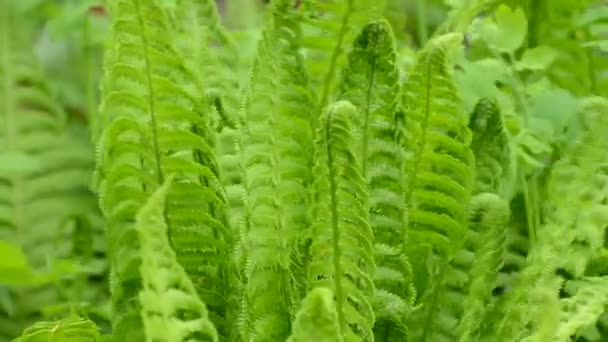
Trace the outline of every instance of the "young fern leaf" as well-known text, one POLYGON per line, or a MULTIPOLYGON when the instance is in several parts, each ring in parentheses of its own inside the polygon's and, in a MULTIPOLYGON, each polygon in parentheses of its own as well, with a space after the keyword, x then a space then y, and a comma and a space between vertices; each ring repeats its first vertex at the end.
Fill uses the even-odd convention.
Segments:
POLYGON ((359 32, 361 27, 380 14, 384 6, 384 0, 331 0, 327 1, 321 0, 305 0, 303 6, 306 12, 305 28, 308 33, 303 39, 303 45, 307 50, 307 67, 311 75, 316 75, 312 81, 314 86, 318 88, 319 106, 320 110, 325 107, 330 99, 335 86, 333 83, 337 73, 344 64, 345 55, 344 50, 351 45, 355 35, 359 32))
POLYGON ((461 252, 462 259, 467 259, 462 263, 470 266, 469 273, 468 294, 465 301, 463 313, 459 325, 459 340, 463 342, 476 340, 480 333, 480 329, 486 318, 488 307, 491 303, 492 289, 496 287, 498 272, 503 260, 506 242, 506 235, 510 212, 507 202, 496 195, 491 193, 482 193, 474 196, 469 205, 469 227, 465 240, 465 247, 461 252))
POLYGON ((410 329, 416 341, 453 341, 456 326, 462 310, 463 286, 466 282, 466 272, 456 264, 450 264, 451 258, 459 251, 466 229, 466 206, 472 189, 473 175, 473 154, 469 147, 471 137, 463 104, 457 92, 448 63, 447 54, 450 47, 463 39, 460 34, 450 34, 431 40, 419 55, 409 75, 404 91, 406 130, 405 146, 409 153, 406 157, 407 167, 407 181, 406 202, 408 206, 408 253, 412 253, 412 263, 420 266, 414 271, 418 288, 426 290, 422 297, 423 312, 419 313, 410 329), (430 272, 430 280, 423 277, 426 272, 430 272), (426 264, 431 270, 424 270, 426 264))
POLYGON ((212 136, 207 129, 206 105, 198 74, 189 67, 172 44, 171 32, 166 13, 156 1, 116 0, 111 2, 113 20, 111 46, 106 50, 100 123, 103 130, 98 146, 99 153, 97 174, 101 205, 108 224, 109 249, 112 266, 113 330, 116 341, 143 342, 139 304, 136 296, 141 287, 141 278, 138 273, 141 257, 134 227, 135 216, 150 194, 162 184, 165 174, 176 174, 169 196, 167 212, 170 240, 180 262, 193 281, 203 301, 209 306, 210 316, 223 337, 230 331, 224 328, 233 308, 231 280, 232 273, 228 255, 233 241, 225 216, 225 197, 218 178, 219 171, 213 152, 212 136))
POLYGON ((290 0, 277 0, 272 3, 268 19, 258 49, 249 90, 244 108, 244 124, 240 141, 242 167, 244 174, 247 207, 244 220, 244 241, 243 246, 245 258, 244 273, 246 281, 242 313, 241 337, 245 341, 273 341, 284 340, 289 336, 291 320, 301 299, 302 273, 292 259, 300 240, 306 233, 308 225, 308 188, 311 176, 312 152, 311 107, 314 107, 299 53, 299 22, 290 0))
POLYGON ((71 318, 55 322, 39 322, 25 329, 20 337, 16 338, 11 342, 97 342, 100 338, 99 330, 93 321, 80 318, 71 318))
POLYGON ((470 118, 469 125, 473 135, 471 147, 475 155, 475 166, 476 168, 474 193, 488 192, 497 194, 509 199, 512 192, 510 182, 514 173, 512 171, 510 145, 510 140, 503 126, 503 120, 496 100, 487 98, 483 98, 478 101, 470 118))
POLYGON ((341 334, 345 341, 374 341, 373 333, 374 313, 370 303, 374 293, 374 285, 372 279, 375 269, 373 254, 373 233, 368 221, 367 204, 367 191, 364 180, 359 171, 360 167, 353 146, 351 122, 358 114, 356 108, 349 101, 339 101, 329 106, 325 112, 318 133, 315 152, 316 162, 313 173, 315 177, 313 188, 314 194, 311 254, 313 259, 309 265, 308 288, 325 287, 332 289, 335 294, 337 315, 341 334))
MULTIPOLYGON (((355 131, 358 137, 359 145, 357 156, 361 163, 360 171, 366 180, 369 191, 369 217, 375 240, 376 260, 377 269, 374 278, 378 296, 390 298, 392 308, 406 309, 409 305, 407 297, 412 297, 411 282, 411 267, 405 254, 406 218, 406 210, 403 198, 404 189, 402 178, 404 163, 404 157, 399 140, 402 135, 398 114, 400 105, 399 101, 401 90, 394 39, 390 25, 385 19, 368 23, 356 38, 352 49, 348 56, 348 66, 343 72, 344 77, 339 87, 338 99, 351 101, 359 110, 360 118, 352 118, 357 121, 355 131)), ((376 316, 377 320, 374 329, 378 341, 405 339, 405 312, 386 310, 386 302, 379 298, 373 302, 379 305, 375 310, 384 314, 376 316)))
POLYGON ((143 287, 139 294, 142 307, 142 314, 146 341, 150 342, 209 341, 218 342, 218 334, 214 326, 209 319, 206 306, 198 297, 194 285, 183 268, 179 263, 168 238, 168 228, 166 220, 166 202, 171 182, 169 178, 164 184, 153 193, 137 214, 135 228, 138 234, 141 249, 142 261, 140 269, 143 287))
POLYGON ((339 331, 337 316, 333 292, 328 288, 315 288, 305 297, 297 314, 292 329, 292 333, 287 342, 339 342, 343 341, 339 331))

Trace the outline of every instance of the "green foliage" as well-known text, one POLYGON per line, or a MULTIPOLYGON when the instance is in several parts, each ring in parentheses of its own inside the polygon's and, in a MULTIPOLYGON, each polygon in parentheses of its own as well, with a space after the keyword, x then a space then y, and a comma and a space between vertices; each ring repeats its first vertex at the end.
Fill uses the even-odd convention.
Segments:
POLYGON ((499 194, 505 198, 510 198, 512 193, 513 169, 511 159, 511 141, 503 126, 503 119, 498 104, 494 99, 482 98, 476 105, 474 110, 470 117, 469 126, 473 134, 471 145, 475 158, 476 178, 475 193, 482 192, 489 192, 499 194))
POLYGON ((108 225, 109 247, 113 268, 112 290, 114 311, 114 335, 117 340, 137 341, 143 339, 141 330, 132 326, 141 326, 137 293, 141 288, 141 277, 135 272, 139 267, 142 256, 133 223, 136 214, 147 198, 163 181, 166 174, 177 174, 169 196, 167 217, 171 242, 178 259, 194 282, 202 285, 196 289, 210 308, 212 318, 221 332, 225 333, 226 316, 231 314, 231 290, 225 281, 234 274, 225 259, 231 248, 231 233, 226 227, 223 190, 217 177, 218 169, 212 146, 213 140, 207 128, 208 108, 199 96, 202 85, 197 73, 188 67, 170 39, 171 30, 164 9, 150 1, 119 1, 113 3, 112 9, 115 15, 112 31, 113 41, 106 55, 100 123, 103 131, 99 144, 98 176, 100 200, 108 225))
POLYGON ((333 292, 326 288, 319 287, 312 290, 310 292, 302 302, 302 306, 295 319, 291 335, 287 342, 332 342, 337 341, 339 342, 343 340, 339 332, 339 327, 337 317, 336 308, 334 302, 333 292))
POLYGON ((357 123, 356 133, 359 140, 357 156, 361 162, 360 173, 366 178, 369 191, 369 221, 374 233, 377 270, 374 277, 374 282, 379 290, 375 312, 383 312, 382 316, 376 317, 375 330, 376 339, 403 338, 405 334, 405 320, 406 312, 385 310, 386 304, 383 297, 392 302, 396 308, 408 308, 408 297, 412 296, 410 266, 405 253, 406 225, 406 213, 403 196, 404 182, 402 175, 404 167, 404 155, 399 142, 403 135, 402 128, 403 117, 400 117, 400 94, 401 88, 397 66, 397 57, 391 28, 387 21, 375 21, 365 26, 355 40, 353 48, 348 57, 348 66, 343 72, 343 81, 339 88, 339 98, 351 101, 360 109, 360 116, 354 119, 357 123))
POLYGON ((241 334, 244 341, 270 341, 286 339, 289 335, 291 320, 301 296, 300 290, 303 273, 292 260, 300 240, 304 238, 309 219, 307 213, 309 197, 307 188, 311 181, 310 166, 312 161, 311 98, 301 59, 297 51, 299 40, 298 18, 293 14, 289 1, 280 0, 273 3, 260 41, 247 94, 244 115, 245 123, 241 132, 240 147, 240 160, 244 174, 244 184, 246 196, 246 211, 243 223, 244 272, 245 285, 241 315, 244 320, 241 334), (290 87, 284 86, 289 81, 290 87))
POLYGON ((56 322, 39 322, 24 330, 23 334, 18 338, 12 341, 14 342, 95 342, 100 341, 100 335, 97 327, 93 321, 75 318, 71 318, 56 322))
POLYGON ((274 0, 270 1, 212 0, 0 1, 0 341, 225 341, 229 342, 556 341, 596 342, 608 340, 608 246, 605 239, 608 226, 608 61, 605 57, 608 12, 598 0, 274 0))
POLYGON ((414 252, 413 263, 429 268, 416 275, 416 282, 423 306, 422 312, 411 318, 417 319, 416 330, 412 333, 415 339, 436 341, 451 340, 462 311, 462 302, 458 297, 465 294, 466 274, 467 265, 451 261, 462 245, 466 227, 466 206, 472 190, 473 176, 473 154, 470 149, 471 133, 468 128, 463 104, 456 90, 449 64, 449 51, 462 36, 455 33, 438 37, 430 41, 427 46, 419 55, 408 77, 404 93, 406 128, 405 146, 410 152, 407 158, 407 191, 405 196, 408 206, 410 247, 414 252), (428 271, 428 278, 423 277, 428 271))
POLYGON ((339 101, 329 106, 324 113, 318 132, 315 153, 316 163, 313 170, 314 176, 312 214, 313 215, 311 252, 312 258, 309 268, 308 288, 327 287, 335 291, 337 316, 341 334, 345 341, 373 341, 372 327, 374 320, 374 315, 370 301, 374 294, 374 284, 371 276, 375 270, 373 247, 373 232, 368 222, 368 215, 365 209, 368 201, 368 195, 365 185, 365 181, 359 171, 359 162, 352 146, 351 124, 352 118, 358 115, 356 107, 348 101, 339 101))
POLYGON ((205 305, 198 297, 194 286, 182 266, 178 263, 176 254, 171 247, 168 237, 168 230, 165 213, 167 196, 171 182, 170 178, 157 190, 150 197, 137 214, 135 229, 139 236, 143 258, 140 270, 143 284, 143 288, 140 292, 140 297, 146 341, 188 341, 194 339, 201 341, 218 341, 218 334, 213 325, 208 318, 208 312, 205 305))
POLYGON ((32 33, 31 23, 20 21, 18 9, 12 1, 0 3, 0 156, 0 237, 3 241, 6 265, 11 273, 3 275, 2 304, 0 311, 0 339, 6 340, 18 334, 24 327, 45 316, 61 316, 71 312, 85 313, 106 298, 104 276, 106 269, 104 238, 94 194, 87 188, 94 163, 91 146, 73 132, 76 127, 56 100, 37 59, 29 45, 32 33))
POLYGON ((468 209, 468 230, 466 234, 464 246, 457 258, 465 264, 471 264, 468 274, 469 281, 468 288, 468 294, 464 303, 462 317, 459 323, 459 341, 470 341, 476 336, 483 326, 492 304, 492 291, 496 287, 499 269, 504 259, 504 253, 506 245, 506 236, 510 212, 508 205, 504 200, 495 194, 487 193, 476 194, 471 200, 468 209))

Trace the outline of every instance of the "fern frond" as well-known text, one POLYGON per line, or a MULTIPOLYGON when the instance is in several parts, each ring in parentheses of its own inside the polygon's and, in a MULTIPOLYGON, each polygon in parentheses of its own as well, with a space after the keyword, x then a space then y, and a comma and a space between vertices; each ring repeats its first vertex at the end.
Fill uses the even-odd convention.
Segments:
POLYGON ((405 141, 407 170, 407 182, 406 201, 409 211, 408 242, 408 253, 412 253, 412 264, 417 264, 422 270, 415 269, 419 290, 426 289, 422 295, 423 312, 417 316, 415 338, 423 341, 427 340, 436 341, 453 340, 464 297, 463 286, 466 282, 466 270, 449 265, 450 260, 460 248, 466 229, 466 205, 472 190, 473 174, 473 154, 469 147, 471 136, 463 103, 458 94, 449 65, 448 54, 450 47, 462 39, 460 34, 449 34, 432 40, 419 55, 410 72, 404 90, 405 119, 407 132, 405 141), (419 277, 425 272, 424 265, 431 265, 430 280, 419 277), (432 247, 432 254, 421 252, 432 247))
POLYGON ((113 295, 113 331, 117 341, 142 341, 139 305, 136 295, 141 288, 141 279, 138 273, 141 257, 134 227, 135 216, 150 194, 162 184, 166 174, 176 174, 169 195, 167 212, 170 240, 178 259, 195 285, 202 300, 208 305, 211 319, 223 337, 231 333, 226 324, 235 306, 231 281, 234 276, 228 255, 232 247, 232 238, 225 215, 225 196, 218 177, 219 169, 213 151, 213 136, 208 128, 208 109, 199 75, 186 63, 171 39, 172 31, 165 10, 155 1, 117 0, 112 2, 112 41, 106 53, 105 60, 100 123, 103 133, 98 144, 98 185, 101 205, 108 223, 109 248, 113 269, 112 289, 113 295))
POLYGON ((303 6, 306 19, 304 29, 307 33, 303 39, 303 46, 307 48, 306 55, 307 67, 310 74, 314 76, 312 82, 314 86, 318 88, 319 108, 324 108, 330 100, 335 87, 334 82, 337 73, 345 63, 345 55, 346 47, 351 46, 353 40, 363 26, 380 15, 384 6, 384 1, 356 0, 332 0, 328 1, 318 0, 306 0, 303 6))
POLYGON ((471 146, 475 156, 476 175, 474 193, 486 192, 495 193, 506 198, 510 198, 513 191, 511 190, 514 173, 512 170, 510 146, 510 140, 503 126, 503 121, 498 103, 494 99, 482 98, 477 103, 470 118, 469 127, 473 134, 471 146))
POLYGON ((97 342, 100 338, 99 330, 93 321, 80 318, 71 318, 55 322, 39 322, 25 329, 20 337, 13 340, 13 342, 97 342))
POLYGON ((292 257, 300 239, 306 232, 308 225, 308 189, 312 159, 311 107, 314 107, 299 53, 299 19, 293 12, 291 0, 277 0, 272 3, 262 38, 259 43, 257 54, 244 110, 244 124, 239 145, 246 192, 246 210, 244 220, 244 254, 246 259, 244 269, 246 280, 244 301, 242 334, 245 341, 270 340, 279 340, 288 338, 292 318, 301 299, 298 271, 292 257))
POLYGON ((329 106, 324 114, 322 124, 319 128, 315 152, 316 162, 314 169, 315 180, 313 185, 314 193, 311 254, 312 260, 309 266, 308 288, 323 287, 333 289, 336 299, 336 308, 341 334, 346 341, 374 341, 373 331, 374 313, 370 303, 374 293, 374 285, 372 279, 375 269, 373 254, 373 233, 368 221, 367 205, 368 197, 365 181, 359 171, 360 167, 353 146, 351 122, 358 114, 356 108, 349 101, 339 101, 329 106))
POLYGON ((341 342, 342 338, 339 333, 339 329, 333 291, 326 288, 314 288, 305 298, 302 303, 301 307, 296 316, 292 329, 292 333, 287 342, 341 342))
POLYGON ((608 206, 604 200, 608 196, 607 179, 603 170, 608 160, 608 143, 605 138, 605 133, 608 128, 608 100, 599 97, 587 99, 582 104, 580 112, 589 124, 589 128, 582 135, 571 154, 566 156, 554 166, 548 185, 548 198, 550 214, 550 220, 567 229, 568 238, 561 241, 569 241, 569 258, 560 260, 560 265, 569 272, 577 277, 583 276, 589 262, 600 254, 604 247, 604 242, 606 223, 608 219, 608 206))
POLYGON ((603 135, 608 128, 608 101, 600 98, 592 98, 587 100, 581 110, 594 118, 593 124, 578 142, 574 153, 553 167, 549 189, 546 223, 538 230, 538 243, 530 252, 525 267, 518 276, 515 286, 498 304, 496 316, 500 318, 494 326, 489 328, 493 337, 497 336, 502 341, 511 341, 519 336, 529 334, 525 327, 535 327, 550 323, 542 319, 542 302, 552 303, 558 295, 562 280, 555 272, 559 268, 579 278, 583 275, 588 262, 602 250, 605 225, 608 212, 602 196, 598 196, 598 184, 605 182, 599 171, 607 159, 608 143, 603 135), (537 303, 537 310, 525 305, 531 302, 537 303))
POLYGON ((608 303, 608 277, 585 277, 581 280, 575 282, 578 289, 574 296, 560 301, 561 309, 559 323, 556 331, 554 331, 553 341, 570 341, 572 335, 575 335, 579 329, 589 326, 590 322, 595 322, 605 312, 605 308, 608 303))
POLYGON ((491 305, 492 290, 496 287, 498 272, 502 264, 506 243, 506 236, 510 213, 508 204, 497 195, 489 193, 481 193, 473 197, 469 205, 469 229, 466 234, 464 250, 469 252, 469 263, 470 267, 469 274, 468 295, 463 306, 464 310, 459 325, 459 341, 473 341, 472 337, 477 337, 491 305))
MULTIPOLYGON (((368 23, 355 39, 353 47, 348 56, 348 64, 343 73, 343 80, 339 87, 338 98, 349 101, 359 108, 361 118, 354 118, 357 122, 355 130, 360 147, 357 156, 361 162, 361 174, 365 177, 369 190, 369 217, 376 244, 376 262, 378 269, 374 278, 374 282, 377 288, 395 294, 392 300, 400 300, 399 306, 403 307, 408 305, 407 297, 412 295, 410 290, 411 270, 404 249, 406 230, 406 210, 403 198, 404 188, 402 177, 404 166, 404 157, 400 143, 403 133, 399 115, 400 97, 401 89, 393 34, 389 24, 385 19, 368 23)), ((403 317, 387 317, 377 316, 375 331, 376 338, 380 340, 406 338, 401 333, 404 329, 403 317)))
POLYGON ((142 307, 142 314, 146 338, 150 342, 164 341, 168 342, 187 341, 218 341, 218 334, 214 326, 209 319, 206 306, 198 297, 194 286, 183 268, 179 263, 168 238, 168 228, 166 220, 166 203, 171 180, 169 179, 153 193, 137 214, 135 228, 138 234, 141 247, 142 262, 140 269, 143 287, 139 295, 142 307))

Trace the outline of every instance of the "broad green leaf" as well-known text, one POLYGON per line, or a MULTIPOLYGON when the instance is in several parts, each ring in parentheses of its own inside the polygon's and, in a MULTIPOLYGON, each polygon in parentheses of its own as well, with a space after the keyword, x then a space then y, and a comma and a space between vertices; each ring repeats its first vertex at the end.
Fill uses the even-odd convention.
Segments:
POLYGON ((462 57, 457 63, 460 67, 455 73, 455 78, 460 90, 460 93, 465 103, 467 112, 472 112, 478 100, 485 97, 490 98, 496 98, 499 102, 503 112, 511 112, 513 109, 512 97, 507 94, 496 87, 497 81, 504 83, 509 81, 508 70, 505 65, 498 60, 493 58, 486 58, 471 62, 462 57))
POLYGON ((489 47, 497 52, 504 53, 512 53, 522 45, 526 37, 527 29, 527 19, 523 10, 520 8, 513 10, 506 5, 502 5, 497 8, 493 20, 489 18, 482 23, 481 30, 482 37, 489 47))
POLYGON ((518 70, 543 70, 550 66, 554 61, 557 57, 558 53, 555 49, 547 46, 539 46, 534 48, 526 50, 523 55, 520 61, 516 62, 516 66, 518 70))
MULTIPOLYGON (((534 118, 538 118, 551 125, 552 127, 552 135, 557 134, 563 130, 564 126, 570 119, 570 117, 576 113, 579 103, 569 92, 559 88, 557 89, 547 89, 533 98, 531 99, 530 116, 534 118)), ((549 139, 553 139, 553 135, 545 138, 549 139)))

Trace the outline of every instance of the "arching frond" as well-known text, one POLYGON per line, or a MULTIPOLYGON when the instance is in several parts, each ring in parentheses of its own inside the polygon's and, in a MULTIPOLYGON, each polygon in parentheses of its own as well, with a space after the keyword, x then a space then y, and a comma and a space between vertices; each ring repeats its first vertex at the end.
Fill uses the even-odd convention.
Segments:
POLYGON ((315 152, 316 162, 313 173, 316 178, 313 185, 314 193, 311 254, 312 260, 309 266, 308 288, 323 287, 333 289, 336 299, 336 308, 341 334, 346 341, 374 341, 372 329, 375 318, 370 302, 374 294, 374 285, 372 279, 375 270, 373 242, 373 233, 369 225, 367 207, 368 196, 365 181, 359 171, 360 167, 353 144, 351 121, 358 115, 356 107, 347 101, 340 101, 328 106, 319 127, 315 152))
POLYGON ((417 341, 452 341, 464 299, 463 286, 466 282, 466 272, 449 263, 454 254, 459 251, 466 229, 466 207, 472 189, 473 175, 473 154, 469 147, 471 136, 463 103, 458 94, 449 64, 448 53, 451 46, 460 42, 462 36, 458 34, 449 34, 430 41, 418 56, 409 74, 404 90, 406 133, 405 147, 408 151, 407 160, 407 184, 406 199, 409 211, 408 252, 417 257, 411 261, 419 266, 415 270, 419 290, 426 289, 422 295, 423 312, 418 314, 415 321, 416 330, 412 335, 417 341), (425 272, 430 272, 430 279, 424 279, 425 272))
POLYGON ((312 153, 311 108, 314 107, 299 53, 299 21, 289 0, 277 0, 272 3, 268 18, 260 41, 244 110, 244 124, 239 145, 246 192, 246 205, 243 249, 245 257, 244 273, 246 278, 241 333, 244 341, 279 340, 288 338, 296 305, 301 299, 298 271, 292 257, 300 239, 306 232, 308 225, 308 188, 311 176, 312 153))
POLYGON ((166 220, 166 203, 171 180, 169 179, 157 190, 150 197, 137 214, 135 228, 138 234, 141 247, 142 263, 140 269, 143 285, 139 295, 142 307, 142 313, 146 342, 206 341, 218 342, 218 334, 214 326, 209 319, 206 306, 198 297, 194 286, 183 268, 179 263, 168 238, 168 228, 166 220))
MULTIPOLYGON (((344 78, 339 86, 338 98, 352 102, 359 109, 360 117, 356 118, 355 132, 358 144, 357 156, 361 162, 361 174, 365 177, 369 191, 369 217, 375 240, 377 271, 373 281, 381 294, 385 291, 395 295, 392 300, 401 302, 392 304, 398 307, 408 307, 408 297, 412 297, 411 268, 404 249, 407 224, 403 182, 404 156, 401 144, 403 123, 400 108, 400 99, 401 89, 394 38, 389 24, 385 19, 368 23, 356 38, 352 50, 348 55, 348 65, 342 73, 344 78)), ((391 317, 377 316, 375 327, 376 338, 380 340, 395 340, 404 339, 405 317, 391 317)), ((374 309, 389 314, 391 313, 379 307, 374 309)), ((383 301, 374 301, 383 306, 383 301)))
POLYGON ((468 274, 469 279, 467 289, 468 294, 463 306, 463 313, 459 323, 459 341, 472 341, 479 337, 481 328, 486 320, 492 304, 492 290, 496 287, 499 269, 503 263, 506 243, 506 236, 510 213, 508 203, 495 194, 489 193, 481 193, 474 196, 469 204, 468 215, 469 228, 466 234, 464 247, 458 258, 465 267, 469 267, 468 274))
POLYGON ((208 128, 208 110, 199 74, 187 64, 171 38, 172 32, 165 9, 155 1, 127 0, 116 0, 111 2, 113 21, 110 44, 105 57, 100 123, 103 133, 98 144, 98 187, 101 205, 108 224, 109 248, 113 269, 112 290, 114 338, 118 341, 138 342, 143 340, 137 293, 141 288, 141 278, 137 271, 141 262, 140 248, 134 227, 135 215, 148 198, 163 182, 166 174, 176 174, 169 193, 167 216, 170 239, 178 260, 190 277, 203 301, 208 305, 211 319, 223 337, 231 332, 226 323, 234 307, 231 279, 233 273, 228 254, 231 250, 232 238, 225 215, 225 196, 218 178, 219 169, 213 152, 213 137, 208 128))

